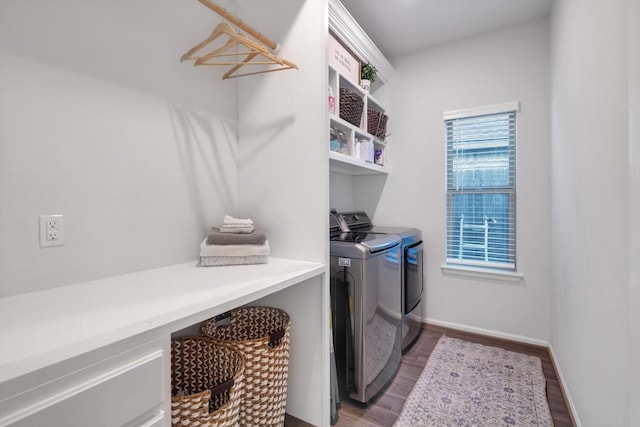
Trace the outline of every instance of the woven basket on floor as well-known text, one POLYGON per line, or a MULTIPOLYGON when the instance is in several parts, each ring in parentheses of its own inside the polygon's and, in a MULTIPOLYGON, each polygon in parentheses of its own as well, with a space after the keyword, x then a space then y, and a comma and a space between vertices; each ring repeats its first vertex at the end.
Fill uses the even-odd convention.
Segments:
POLYGON ((218 344, 204 337, 186 337, 173 340, 171 344, 171 384, 172 389, 171 412, 172 426, 207 427, 234 427, 238 425, 239 415, 244 389, 244 362, 240 353, 232 349, 218 344))
POLYGON ((358 127, 360 127, 364 104, 362 96, 346 88, 340 88, 339 109, 339 117, 358 127))
POLYGON ((240 409, 239 425, 248 427, 259 426, 280 426, 284 424, 287 387, 291 322, 287 313, 279 309, 268 307, 241 307, 230 312, 229 323, 223 324, 223 320, 209 319, 201 324, 201 333, 221 345, 227 346, 241 353, 245 361, 245 388, 243 402, 240 409))
POLYGON ((367 130, 369 134, 373 135, 382 140, 384 140, 386 136, 386 127, 388 116, 381 112, 373 109, 368 109, 367 122, 367 130))

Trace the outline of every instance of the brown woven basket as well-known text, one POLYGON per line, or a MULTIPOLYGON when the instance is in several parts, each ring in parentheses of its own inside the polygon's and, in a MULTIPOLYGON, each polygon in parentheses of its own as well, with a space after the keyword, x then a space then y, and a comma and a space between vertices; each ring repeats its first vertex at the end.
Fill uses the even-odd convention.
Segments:
POLYGON ((386 127, 388 116, 381 112, 373 109, 368 109, 367 122, 367 129, 369 134, 373 135, 382 140, 384 140, 386 136, 386 127))
POLYGON ((291 322, 287 313, 279 309, 268 307, 243 307, 230 311, 229 324, 223 324, 221 317, 207 320, 201 324, 201 333, 221 345, 227 346, 241 353, 245 361, 245 389, 243 402, 240 409, 239 425, 248 427, 259 426, 280 426, 284 424, 287 387, 291 322))
POLYGON ((227 347, 219 345, 205 337, 186 337, 173 340, 171 346, 171 385, 172 389, 171 412, 172 426, 185 426, 196 427, 205 426, 234 427, 238 425, 239 415, 244 388, 244 361, 239 352, 227 347))
POLYGON ((359 127, 360 125, 363 111, 364 103, 362 96, 346 88, 342 87, 340 88, 339 109, 339 117, 352 124, 359 127))

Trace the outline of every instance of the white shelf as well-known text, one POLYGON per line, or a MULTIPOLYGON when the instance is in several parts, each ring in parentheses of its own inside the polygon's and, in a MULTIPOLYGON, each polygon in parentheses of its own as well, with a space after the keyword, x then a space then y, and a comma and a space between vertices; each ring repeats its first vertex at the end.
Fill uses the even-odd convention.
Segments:
POLYGON ((330 171, 351 175, 365 175, 388 174, 387 166, 382 166, 364 161, 359 159, 336 152, 330 150, 329 154, 330 166, 330 171))
POLYGON ((334 114, 330 114, 330 120, 332 123, 332 125, 336 125, 339 129, 351 131, 358 135, 361 138, 367 139, 373 141, 375 145, 385 146, 387 145, 386 141, 383 141, 376 137, 377 136, 372 135, 365 130, 350 123, 345 120, 334 114))
MULTIPOLYGON (((330 71, 330 75, 339 74, 339 87, 345 87, 367 99, 367 102, 370 107, 379 111, 385 112, 386 110, 382 103, 370 92, 368 92, 363 89, 349 80, 340 75, 338 71, 333 68, 334 67, 329 66, 330 71)), ((339 88, 333 88, 337 90, 339 88)), ((334 95, 338 95, 335 92, 334 95)))
MULTIPOLYGON (((330 168, 331 171, 350 175, 362 175, 387 174, 388 172, 386 165, 382 166, 374 163, 367 162, 364 160, 351 155, 343 154, 339 152, 329 150, 330 168)), ((386 149, 386 142, 382 141, 360 128, 340 118, 336 115, 330 114, 330 125, 348 134, 349 148, 353 152, 356 138, 361 139, 365 139, 373 142, 374 147, 386 149)))
POLYGON ((363 175, 388 174, 386 163, 388 159, 387 146, 386 142, 369 133, 367 129, 367 114, 369 108, 384 113, 386 110, 381 102, 376 99, 372 94, 365 91, 360 87, 342 76, 337 70, 329 65, 329 79, 328 83, 331 88, 336 99, 336 113, 329 113, 329 127, 335 128, 344 133, 348 144, 348 154, 329 150, 330 171, 350 175, 363 175), (348 89, 362 97, 364 102, 361 122, 361 126, 355 125, 339 117, 340 105, 340 87, 348 89), (382 149, 384 152, 385 166, 367 162, 353 155, 357 140, 371 141, 376 149, 382 149))
POLYGON ((149 270, 0 299, 0 384, 4 382, 97 349, 152 330, 165 334, 169 334, 241 305, 246 304, 324 273, 324 264, 269 257, 269 264, 240 266, 198 267, 196 261, 167 267, 149 270))
POLYGON ((387 110, 383 107, 382 103, 377 100, 374 96, 369 93, 368 95, 367 93, 368 102, 368 106, 373 109, 383 112, 387 110))

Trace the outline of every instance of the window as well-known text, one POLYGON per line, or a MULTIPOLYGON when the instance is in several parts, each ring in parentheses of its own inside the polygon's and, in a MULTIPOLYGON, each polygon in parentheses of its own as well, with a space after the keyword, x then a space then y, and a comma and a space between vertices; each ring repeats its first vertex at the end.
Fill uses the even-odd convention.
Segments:
POLYGON ((516 224, 516 113, 519 103, 512 103, 466 111, 445 114, 446 140, 447 221, 446 240, 446 252, 447 264, 453 264, 515 270, 516 224))

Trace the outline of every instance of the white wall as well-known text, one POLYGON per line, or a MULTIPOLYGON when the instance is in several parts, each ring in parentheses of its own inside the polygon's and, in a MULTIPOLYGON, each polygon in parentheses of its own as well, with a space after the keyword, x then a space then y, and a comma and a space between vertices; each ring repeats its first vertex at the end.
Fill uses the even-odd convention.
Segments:
POLYGON ((425 240, 427 265, 425 318, 544 341, 549 337, 549 294, 550 272, 549 241, 549 28, 547 18, 484 35, 440 46, 393 59, 395 71, 391 87, 391 120, 392 138, 389 144, 391 174, 387 177, 358 177, 353 180, 357 207, 367 209, 377 225, 413 226, 421 229, 425 240), (443 112, 500 103, 508 101, 521 101, 521 112, 517 115, 518 233, 517 261, 519 272, 524 273, 524 280, 518 284, 445 276, 440 269, 445 260, 445 150, 443 112))
POLYGON ((640 19, 640 2, 629 2, 628 21, 629 36, 628 53, 629 93, 628 97, 629 113, 629 221, 630 256, 629 260, 630 306, 629 310, 630 318, 630 350, 629 354, 630 368, 630 399, 631 405, 630 418, 633 422, 640 423, 640 364, 631 362, 640 360, 640 263, 636 261, 640 259, 640 222, 634 219, 640 218, 640 74, 640 19))
POLYGON ((327 1, 272 0, 258 3, 251 1, 241 2, 240 11, 247 22, 261 22, 260 30, 279 42, 282 47, 278 52, 280 56, 295 63, 300 69, 281 71, 243 78, 240 83, 239 100, 239 195, 239 210, 242 215, 249 215, 260 221, 272 234, 270 241, 273 256, 324 262, 328 245, 327 241, 329 186, 326 140, 328 136, 326 104, 326 86, 319 83, 327 81, 326 41, 328 30, 327 1))
POLYGON ((221 81, 221 71, 179 62, 180 55, 209 35, 219 17, 196 1, 140 0, 134 2, 20 1, 0 1, 0 295, 3 296, 197 259, 199 242, 210 226, 220 221, 225 213, 234 213, 237 203, 237 81, 221 81), (64 214, 65 246, 39 249, 38 218, 42 214, 64 214))
MULTIPOLYGON (((260 30, 283 46, 276 54, 298 65, 299 70, 288 70, 245 77, 240 81, 238 106, 239 112, 239 212, 241 216, 249 216, 268 232, 272 256, 326 263, 328 252, 328 229, 329 181, 327 144, 328 136, 326 100, 327 63, 328 9, 326 0, 275 0, 259 2, 248 0, 239 2, 239 13, 246 22, 260 23, 260 30)), ((281 307, 289 313, 292 325, 290 359, 290 369, 298 375, 289 375, 287 402, 287 413, 314 425, 329 425, 329 308, 328 275, 263 299, 258 303, 281 307)))
MULTIPOLYGON (((637 10, 635 21, 627 18, 631 2, 592 1, 588 2, 559 1, 554 4, 551 29, 552 63, 552 202, 551 206, 553 270, 552 283, 551 342, 581 422, 585 426, 622 426, 637 425, 638 417, 630 423, 630 364, 637 365, 638 359, 630 360, 630 324, 633 320, 629 307, 631 263, 637 264, 637 241, 629 238, 631 212, 637 212, 638 194, 631 195, 630 190, 639 186, 630 186, 629 89, 638 85, 639 73, 629 73, 628 34, 638 31, 637 10), (635 244, 635 259, 630 259, 630 242, 635 244)), ((635 324, 635 350, 637 355, 637 324, 635 324)), ((637 153, 632 161, 637 164, 637 153)))
POLYGON ((330 172, 330 208, 336 209, 339 212, 347 212, 355 209, 355 195, 353 189, 353 179, 350 175, 334 172, 330 172))

